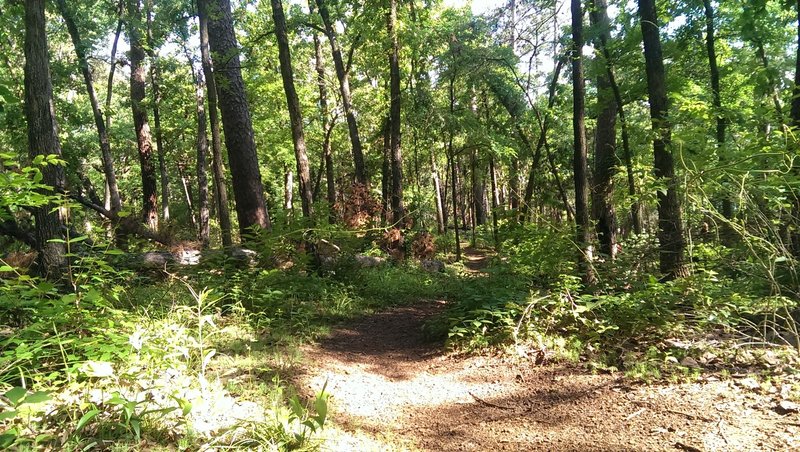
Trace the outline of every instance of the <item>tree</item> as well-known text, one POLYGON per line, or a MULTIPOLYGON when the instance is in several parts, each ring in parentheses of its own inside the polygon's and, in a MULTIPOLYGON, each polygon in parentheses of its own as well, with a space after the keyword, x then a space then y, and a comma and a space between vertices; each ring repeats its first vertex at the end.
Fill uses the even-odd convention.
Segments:
POLYGON ((368 176, 366 170, 358 125, 352 105, 352 98, 349 79, 349 68, 346 67, 342 56, 342 53, 328 8, 327 0, 316 0, 320 16, 324 24, 326 35, 330 43, 336 74, 339 82, 342 105, 346 117, 351 144, 355 170, 355 181, 364 185, 368 185, 368 176))
MULTIPOLYGON (((40 156, 55 155, 61 157, 61 147, 58 136, 58 126, 56 122, 49 62, 45 12, 45 0, 30 0, 25 2, 25 37, 24 48, 25 58, 24 77, 25 99, 25 117, 27 122, 28 150, 29 157, 33 160, 40 156)), ((39 254, 40 269, 44 276, 54 279, 61 278, 66 266, 65 227, 60 207, 51 203, 34 209, 36 246, 39 254)), ((63 167, 56 165, 48 165, 42 169, 42 182, 59 191, 65 191, 66 180, 63 167)))
POLYGON ((303 121, 300 103, 294 84, 294 72, 292 67, 289 40, 283 8, 281 0, 271 0, 271 4, 279 52, 280 70, 290 118, 292 136, 296 161, 303 215, 309 219, 313 216, 313 198, 309 163, 307 155, 303 126, 303 121))
MULTIPOLYGON (((328 206, 329 210, 329 223, 333 225, 336 221, 336 196, 335 173, 330 140, 335 121, 329 121, 328 100, 328 92, 326 84, 326 74, 320 39, 316 31, 314 31, 313 35, 315 62, 315 68, 319 93, 319 101, 321 122, 324 135, 322 148, 325 167, 328 206)), ((309 1, 310 14, 314 15, 314 1, 309 1)))
POLYGON ((150 59, 149 76, 151 84, 153 117, 155 133, 160 180, 162 216, 165 222, 170 220, 170 197, 169 176, 165 159, 166 155, 166 150, 164 146, 163 133, 161 122, 161 110, 160 105, 162 101, 159 61, 154 37, 153 22, 153 0, 146 0, 145 4, 146 14, 147 46, 147 54, 150 59))
POLYGON ((266 208, 251 119, 241 72, 238 45, 235 34, 229 0, 198 0, 200 18, 206 17, 208 25, 209 44, 212 54, 215 82, 219 92, 219 105, 221 112, 230 167, 240 233, 244 238, 251 227, 270 228, 270 220, 266 208))
POLYGON ((144 104, 145 96, 146 71, 144 63, 145 53, 141 37, 142 12, 139 0, 127 0, 128 16, 127 22, 130 47, 130 92, 132 113, 137 140, 137 146, 141 170, 142 190, 142 218, 144 223, 149 229, 154 231, 158 229, 158 215, 157 180, 152 160, 152 139, 147 116, 147 112, 144 104))
POLYGON ((585 87, 583 75, 583 63, 582 50, 584 42, 583 35, 583 12, 580 0, 571 0, 572 26, 572 75, 573 97, 573 163, 575 195, 576 242, 579 249, 579 268, 585 284, 590 284, 594 282, 594 275, 591 266, 590 235, 588 195, 587 152, 585 121, 585 87))
MULTIPOLYGON (((208 120, 211 130, 212 170, 214 183, 215 203, 220 224, 222 243, 226 249, 233 245, 231 230, 232 230, 228 203, 227 189, 224 171, 220 122, 218 114, 217 99, 217 89, 214 75, 208 38, 208 17, 198 11, 198 18, 199 34, 202 69, 206 87, 208 107, 208 120)), ((204 3, 198 0, 198 7, 204 3)))
MULTIPOLYGON (((611 259, 615 258, 616 244, 616 214, 612 200, 613 190, 612 178, 614 174, 617 161, 616 154, 616 123, 618 106, 611 86, 611 82, 608 71, 603 70, 608 64, 601 55, 600 62, 604 67, 598 71, 597 80, 597 92, 598 112, 595 142, 594 176, 592 194, 593 219, 597 222, 595 228, 600 246, 600 252, 611 259)), ((603 40, 607 42, 610 28, 609 19, 607 13, 607 5, 605 0, 594 0, 594 4, 590 14, 591 23, 597 30, 596 47, 601 50, 603 46, 603 40)))
POLYGON ((389 130, 391 154, 392 178, 392 193, 391 200, 394 224, 399 225, 403 223, 405 214, 403 203, 403 173, 401 143, 401 102, 399 56, 399 48, 397 32, 397 0, 390 0, 389 11, 387 21, 387 30, 391 43, 389 59, 390 73, 390 101, 389 130))
POLYGON ((88 62, 85 45, 82 40, 72 13, 67 6, 66 0, 56 0, 59 12, 64 20, 75 50, 79 65, 84 81, 91 106, 99 140, 103 169, 109 194, 110 210, 115 213, 121 211, 121 199, 116 177, 110 143, 105 120, 101 111, 94 87, 93 77, 88 62))
POLYGON ((643 39, 650 114, 654 135, 653 143, 654 153, 654 175, 666 184, 666 190, 658 190, 658 219, 659 259, 660 269, 666 279, 685 276, 689 270, 684 261, 685 242, 684 238, 680 202, 678 196, 678 181, 675 176, 674 162, 670 148, 671 142, 671 127, 668 116, 668 101, 666 89, 666 74, 664 68, 655 0, 638 0, 639 14, 643 39))

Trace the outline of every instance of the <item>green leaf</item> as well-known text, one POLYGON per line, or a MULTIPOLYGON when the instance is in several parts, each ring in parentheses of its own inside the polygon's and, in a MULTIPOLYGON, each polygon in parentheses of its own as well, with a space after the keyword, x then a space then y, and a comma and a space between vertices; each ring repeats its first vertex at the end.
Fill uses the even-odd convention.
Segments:
POLYGON ((20 432, 15 428, 7 431, 0 435, 0 449, 4 449, 8 448, 14 444, 20 432))
POLYGON ((4 396, 10 401, 12 405, 17 406, 20 402, 25 396, 27 392, 26 388, 20 387, 14 387, 5 393, 4 396))
POLYGON ((75 428, 74 433, 81 431, 85 426, 88 423, 98 415, 102 412, 98 409, 92 409, 83 415, 79 420, 75 428))
POLYGON ((32 404, 45 402, 51 400, 49 393, 42 391, 38 391, 26 397, 25 398, 22 403, 27 404, 32 404))
POLYGON ((0 421, 5 420, 11 419, 15 418, 18 414, 16 410, 9 410, 11 411, 6 411, 0 412, 0 421))

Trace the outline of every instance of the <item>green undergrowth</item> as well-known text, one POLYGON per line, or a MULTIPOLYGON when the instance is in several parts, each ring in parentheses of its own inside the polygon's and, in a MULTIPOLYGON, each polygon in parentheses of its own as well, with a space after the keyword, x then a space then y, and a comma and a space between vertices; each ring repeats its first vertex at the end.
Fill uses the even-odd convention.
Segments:
POLYGON ((464 285, 440 323, 429 326, 446 335, 452 347, 468 351, 490 346, 529 345, 541 356, 580 361, 600 371, 623 371, 635 379, 692 378, 703 372, 737 373, 761 370, 774 373, 799 373, 798 303, 789 286, 780 286, 780 281, 788 280, 785 259, 772 259, 773 267, 763 267, 763 260, 747 255, 748 249, 731 249, 718 245, 695 244, 692 249, 692 275, 667 283, 657 280, 657 256, 652 256, 653 238, 646 236, 635 237, 622 243, 622 251, 615 262, 595 261, 598 284, 585 288, 574 273, 573 260, 564 258, 577 253, 567 233, 562 229, 528 225, 506 233, 502 260, 495 260, 480 282, 464 285))

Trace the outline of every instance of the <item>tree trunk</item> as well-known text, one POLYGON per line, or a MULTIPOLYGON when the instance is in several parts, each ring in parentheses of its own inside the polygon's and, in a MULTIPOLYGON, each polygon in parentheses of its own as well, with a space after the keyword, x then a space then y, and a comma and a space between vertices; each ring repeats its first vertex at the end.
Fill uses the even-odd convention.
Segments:
POLYGON ((152 139, 147 116, 147 112, 144 106, 146 70, 144 65, 145 53, 141 37, 142 15, 140 6, 140 0, 128 0, 128 29, 130 48, 130 93, 133 119, 137 140, 137 146, 141 170, 142 190, 142 219, 144 223, 150 230, 154 231, 158 229, 158 214, 157 179, 152 160, 152 139))
MULTIPOLYGON (((45 16, 45 0, 28 0, 24 2, 25 18, 25 33, 24 52, 25 56, 24 81, 25 116, 27 123, 29 157, 33 159, 40 155, 55 155, 61 158, 61 151, 52 93, 45 16)), ((60 209, 54 203, 34 208, 36 248, 39 254, 40 270, 45 277, 52 279, 60 279, 65 272, 67 263, 65 255, 66 251, 64 232, 65 228, 60 209)), ((65 173, 63 167, 58 165, 48 165, 42 168, 43 183, 61 191, 65 189, 65 173)))
POLYGON ((405 218, 405 212, 403 198, 403 167, 401 145, 401 99, 399 57, 399 45, 397 33, 397 0, 390 0, 390 6, 387 21, 387 30, 391 43, 391 52, 389 57, 390 75, 390 119, 389 123, 392 172, 392 195, 391 200, 394 224, 400 227, 404 226, 405 218))
POLYGON ((181 162, 178 167, 179 176, 181 180, 185 199, 190 220, 193 229, 197 232, 197 223, 194 209, 194 205, 191 194, 192 192, 189 182, 187 180, 186 175, 184 170, 184 166, 181 162))
POLYGON ((671 128, 668 118, 668 101, 666 89, 666 77, 663 61, 655 4, 655 0, 639 0, 639 13, 643 38, 649 101, 652 124, 655 133, 654 144, 654 171, 657 179, 663 179, 667 187, 666 192, 659 190, 658 197, 660 269, 666 279, 684 276, 689 272, 684 262, 685 243, 683 235, 680 203, 677 192, 678 182, 675 176, 673 157, 669 148, 671 143, 671 128))
POLYGON ((495 249, 499 250, 498 221, 497 214, 497 210, 499 202, 499 197, 494 160, 494 156, 490 155, 489 167, 491 182, 492 195, 491 199, 492 215, 492 227, 493 237, 495 245, 495 249))
POLYGON ((271 0, 272 11, 279 51, 280 70, 290 118, 291 128, 299 181, 299 189, 301 200, 303 216, 310 220, 313 215, 313 197, 309 162, 307 155, 304 135, 302 114, 298 95, 295 88, 289 41, 285 17, 281 0, 271 0))
MULTIPOLYGON (((792 127, 796 129, 800 129, 800 48, 798 46, 796 56, 796 63, 794 79, 794 85, 792 93, 792 100, 790 113, 792 121, 792 127)), ((792 246, 793 252, 796 256, 800 255, 800 227, 797 226, 800 224, 800 197, 796 188, 792 190, 794 197, 793 213, 795 225, 795 229, 792 238, 792 246)), ((800 46, 800 0, 797 0, 795 4, 798 21, 797 36, 797 42, 800 46)), ((796 176, 800 169, 796 163, 793 168, 796 176)), ((797 140, 794 145, 797 146, 797 140)))
POLYGON ((64 20, 73 44, 84 81, 91 106, 100 144, 102 163, 109 196, 109 207, 112 212, 119 212, 121 208, 121 199, 115 173, 112 154, 105 120, 101 111, 94 87, 93 79, 86 55, 86 48, 82 41, 71 11, 67 7, 66 0, 57 0, 57 5, 60 13, 64 20))
POLYGON ((444 211, 445 207, 443 203, 441 182, 437 167, 436 166, 435 157, 431 151, 432 180, 436 205, 437 229, 438 233, 441 234, 445 233, 446 229, 445 224, 445 215, 444 211))
POLYGON ((284 207, 288 214, 293 212, 293 199, 294 179, 292 170, 285 169, 284 182, 284 207))
POLYGON ((455 239, 455 244, 456 254, 455 259, 458 263, 461 259, 461 250, 458 211, 458 196, 457 192, 458 180, 458 174, 457 165, 452 150, 452 140, 451 138, 450 150, 450 154, 448 157, 449 163, 451 170, 451 183, 452 195, 453 215, 453 219, 455 239))
POLYGON ((227 147, 240 233, 244 237, 252 227, 270 228, 270 221, 264 199, 263 188, 251 119, 242 77, 238 45, 234 31, 230 4, 230 0, 199 0, 200 11, 208 20, 208 32, 210 48, 214 56, 214 74, 219 96, 219 102, 227 147))
POLYGON ((352 106, 349 78, 349 74, 343 60, 341 50, 336 35, 325 0, 316 0, 317 5, 331 46, 335 69, 340 86, 340 91, 342 98, 342 104, 346 117, 352 149, 355 169, 355 181, 368 186, 368 177, 366 171, 360 137, 356 118, 352 106))
POLYGON ((391 152, 390 123, 391 119, 387 116, 383 130, 383 144, 381 182, 381 196, 382 210, 381 214, 382 218, 382 224, 385 226, 388 222, 391 209, 391 186, 392 182, 391 167, 391 152))
POLYGON ((584 42, 583 35, 583 14, 580 0, 571 0, 572 26, 572 73, 573 95, 573 162, 575 197, 576 243, 579 249, 578 266, 585 284, 590 285, 596 281, 591 267, 590 228, 588 199, 587 150, 585 120, 585 86, 583 76, 583 63, 582 50, 584 42))
POLYGON ((202 247, 207 249, 210 239, 208 190, 207 163, 208 148, 207 125, 205 110, 205 105, 203 81, 202 75, 198 72, 197 73, 187 50, 187 56, 190 68, 192 72, 196 90, 196 105, 197 139, 196 143, 197 153, 196 169, 198 188, 199 230, 199 237, 202 247))
POLYGON ((155 44, 153 39, 152 0, 145 1, 146 15, 147 55, 150 59, 150 70, 149 74, 152 87, 152 104, 155 135, 160 178, 162 217, 164 221, 169 221, 170 217, 170 212, 169 203, 170 197, 169 176, 165 160, 166 152, 163 142, 163 138, 160 109, 161 97, 159 59, 155 48, 155 44))
POLYGON ((208 17, 200 10, 198 16, 202 68, 206 86, 208 102, 208 118, 211 130, 212 140, 212 164, 215 194, 215 200, 220 224, 223 247, 228 248, 233 245, 232 234, 232 229, 228 204, 228 198, 224 172, 220 125, 217 108, 217 92, 208 39, 208 17))
MULTIPOLYGON (((323 131, 325 135, 323 142, 323 152, 324 156, 327 190, 327 197, 329 212, 329 224, 335 224, 336 220, 335 206, 336 202, 336 190, 334 174, 334 168, 330 140, 330 135, 333 128, 333 124, 329 124, 328 111, 328 98, 324 63, 321 45, 317 32, 313 33, 313 39, 315 51, 315 68, 317 75, 317 81, 319 92, 320 113, 323 131)), ((310 13, 314 15, 314 1, 309 2, 310 13)))
POLYGON ((118 15, 119 17, 110 54, 110 66, 107 85, 107 90, 105 102, 105 124, 107 130, 111 128, 111 104, 113 92, 113 83, 116 67, 118 63, 116 60, 116 54, 120 37, 124 23, 123 18, 125 7, 125 0, 120 0, 118 6, 118 15))
MULTIPOLYGON (((613 92, 607 71, 600 70, 597 77, 597 90, 598 114, 595 138, 595 167, 593 183, 593 217, 596 222, 595 228, 602 254, 613 260, 616 253, 616 239, 617 219, 612 199, 613 193, 613 184, 612 180, 617 163, 616 150, 616 123, 618 107, 613 92)), ((610 31, 610 22, 608 17, 606 0, 594 0, 594 6, 590 13, 592 25, 603 38, 597 37, 594 45, 599 49, 603 48, 602 40, 608 41, 610 31)), ((604 59, 600 61, 604 68, 609 64, 604 59)))

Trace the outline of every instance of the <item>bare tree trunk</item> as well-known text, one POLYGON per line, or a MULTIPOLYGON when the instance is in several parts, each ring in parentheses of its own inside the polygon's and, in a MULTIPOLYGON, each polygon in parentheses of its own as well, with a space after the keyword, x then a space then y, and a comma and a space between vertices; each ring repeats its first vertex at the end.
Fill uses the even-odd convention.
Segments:
POLYGON ((196 71, 189 52, 187 48, 184 48, 192 75, 195 86, 196 96, 196 108, 197 138, 196 145, 197 153, 196 170, 198 186, 199 230, 199 239, 203 248, 208 247, 210 239, 209 212, 207 167, 208 143, 203 80, 201 71, 196 71))
POLYGON ((111 128, 111 104, 113 92, 113 83, 116 67, 118 63, 116 59, 116 55, 119 39, 122 32, 123 22, 123 13, 125 9, 125 0, 119 0, 118 9, 118 15, 119 17, 110 54, 110 66, 107 85, 107 90, 105 102, 105 124, 107 130, 111 128))
POLYGON ((457 188, 458 184, 458 171, 455 157, 452 151, 452 137, 450 143, 450 151, 448 159, 451 170, 451 183, 452 195, 453 215, 453 219, 455 238, 455 242, 456 254, 455 259, 457 262, 461 260, 461 250, 459 225, 458 200, 457 188))
POLYGON ((67 7, 66 0, 57 0, 58 9, 66 24, 77 56, 91 106, 99 140, 104 174, 106 181, 109 198, 109 209, 113 212, 119 212, 121 208, 121 200, 117 183, 109 139, 105 120, 101 111, 94 87, 93 79, 86 55, 86 48, 82 41, 71 11, 67 7))
POLYGON ((286 169, 284 177, 284 207, 288 212, 293 213, 293 194, 294 184, 293 171, 286 169))
MULTIPOLYGON (((330 136, 334 123, 329 124, 328 113, 328 99, 323 56, 319 37, 316 32, 313 35, 313 39, 315 51, 315 68, 317 75, 317 81, 319 92, 320 115, 322 120, 322 127, 325 134, 323 145, 327 190, 327 198, 329 210, 329 224, 335 224, 336 220, 335 206, 336 202, 336 188, 334 174, 334 168, 330 140, 330 136)), ((314 1, 309 2, 310 13, 314 15, 314 1)))
POLYGON ((390 6, 387 21, 387 30, 391 43, 391 52, 389 57, 390 75, 390 118, 389 123, 392 171, 392 195, 391 200, 393 216, 393 223, 400 227, 404 226, 405 220, 405 212, 403 200, 403 166, 401 146, 401 101, 399 55, 399 45, 397 33, 397 0, 389 0, 390 6))
POLYGON ((381 211, 382 223, 384 226, 388 223, 390 208, 391 210, 391 184, 392 180, 391 155, 390 121, 390 117, 387 117, 383 129, 383 143, 382 164, 381 193, 382 213, 381 211))
MULTIPOLYGON (((607 71, 598 71, 597 82, 597 99, 599 111, 595 136, 595 167, 593 183, 593 217, 596 222, 595 228, 600 246, 600 252, 612 260, 616 257, 616 238, 617 220, 612 198, 613 194, 613 177, 617 163, 616 150, 616 123, 618 107, 613 94, 607 71)), ((595 0, 590 15, 592 26, 597 29, 597 33, 607 40, 610 32, 610 22, 608 17, 606 0, 595 0)), ((603 47, 599 35, 595 41, 595 45, 598 49, 603 47)), ((605 68, 608 63, 601 61, 605 68)))
POLYGON ((300 101, 295 88, 289 41, 285 17, 281 0, 271 0, 272 11, 279 51, 280 68, 290 119, 299 183, 299 189, 301 200, 303 216, 311 221, 313 214, 313 196, 311 182, 310 168, 306 150, 300 101))
POLYGON ((253 227, 270 228, 270 222, 265 203, 260 171, 251 119, 242 77, 238 45, 235 34, 229 0, 199 0, 200 13, 208 19, 208 32, 210 48, 214 56, 214 73, 216 85, 219 91, 219 101, 232 178, 240 234, 243 238, 248 235, 248 230, 253 227))
POLYGON ((668 101, 666 89, 666 76, 663 62, 655 4, 655 0, 639 0, 639 13, 643 38, 647 80, 652 126, 655 132, 654 145, 654 169, 656 178, 665 180, 667 188, 666 192, 659 190, 658 195, 660 269, 667 279, 685 276, 689 270, 684 261, 685 241, 684 242, 680 203, 677 192, 678 184, 675 174, 673 158, 670 148, 671 140, 671 128, 668 118, 668 101))
MULTIPOLYGON (((28 0, 24 2, 25 20, 25 40, 24 44, 25 64, 24 70, 25 114, 27 124, 29 157, 33 159, 42 155, 52 155, 61 156, 61 150, 53 100, 46 33, 45 0, 28 0)), ((41 273, 49 279, 60 279, 67 269, 66 249, 64 232, 65 228, 61 212, 57 205, 51 203, 34 209, 36 245, 41 273)), ((66 180, 63 167, 58 165, 48 165, 42 168, 43 183, 61 191, 65 189, 66 180)))
POLYGON ((193 229, 197 232, 197 223, 195 214, 194 205, 191 195, 192 191, 186 176, 184 169, 184 165, 182 163, 178 165, 178 169, 179 175, 181 179, 183 190, 189 216, 193 229))
POLYGON ((499 197, 497 181, 494 160, 494 156, 490 155, 489 168, 491 180, 492 198, 491 196, 492 216, 492 227, 493 237, 495 245, 495 249, 498 250, 499 246, 498 225, 497 210, 499 202, 499 197))
POLYGON ((145 4, 146 12, 146 17, 147 53, 151 61, 149 74, 152 87, 152 103, 155 136, 157 149, 157 156, 159 168, 161 191, 161 197, 162 217, 165 221, 169 221, 170 217, 169 201, 170 197, 169 176, 166 165, 165 158, 166 150, 163 143, 163 136, 161 124, 160 106, 161 100, 159 59, 155 48, 155 44, 153 39, 152 0, 146 0, 145 4))
POLYGON ((435 157, 432 151, 431 156, 432 178, 436 205, 437 227, 438 234, 442 234, 446 231, 445 222, 445 215, 444 211, 445 207, 443 202, 441 182, 435 160, 435 157))
POLYGON ((571 4, 572 20, 572 70, 573 94, 573 162, 575 197, 576 243, 579 249, 578 265, 584 284, 589 285, 595 283, 596 279, 591 266, 590 229, 588 197, 587 152, 585 121, 585 86, 583 76, 583 62, 582 49, 584 44, 583 33, 583 14, 580 0, 572 0, 571 4))
POLYGON ((320 16, 325 27, 327 37, 331 46, 335 69, 340 86, 340 91, 342 98, 342 106, 346 116, 351 143, 355 170, 355 178, 358 183, 368 185, 369 180, 366 171, 360 137, 356 118, 353 110, 351 96, 348 71, 343 61, 342 54, 330 16, 327 4, 324 0, 316 0, 320 16))
POLYGON ((228 198, 224 172, 220 125, 217 108, 217 92, 208 39, 208 19, 204 13, 199 12, 198 16, 202 68, 208 95, 208 118, 211 129, 212 141, 212 164, 215 194, 215 203, 217 209, 223 247, 228 248, 233 245, 232 234, 232 229, 228 204, 228 198))
POLYGON ((144 62, 145 54, 140 31, 143 22, 141 9, 140 0, 128 0, 128 27, 130 47, 130 66, 131 70, 130 91, 133 119, 137 140, 138 151, 141 170, 143 204, 142 205, 142 218, 144 223, 150 230, 154 231, 158 229, 158 215, 157 180, 152 160, 152 139, 147 117, 147 112, 144 107, 145 93, 145 69, 144 62))

